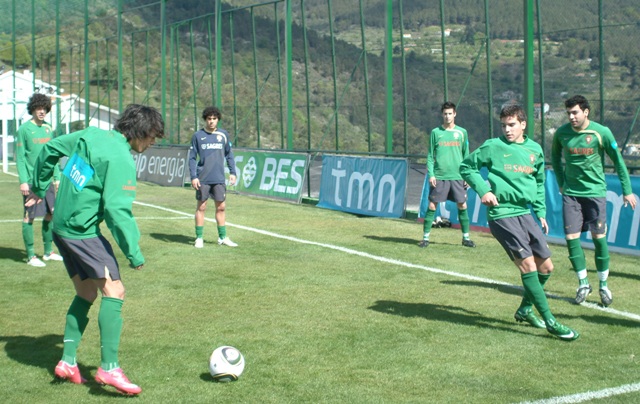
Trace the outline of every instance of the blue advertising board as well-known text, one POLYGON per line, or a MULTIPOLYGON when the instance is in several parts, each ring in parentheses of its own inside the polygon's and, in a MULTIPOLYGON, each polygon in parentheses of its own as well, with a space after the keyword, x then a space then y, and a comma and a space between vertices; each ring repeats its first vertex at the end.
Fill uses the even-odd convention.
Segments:
POLYGON ((318 207, 371 216, 390 217, 398 218, 404 215, 406 203, 406 190, 408 171, 407 159, 376 158, 369 158, 333 155, 324 155, 322 161, 322 171, 318 207))
MULTIPOLYGON (((640 206, 633 210, 629 207, 624 206, 621 186, 617 174, 606 174, 607 188, 607 242, 616 251, 636 254, 640 253, 640 206)), ((549 239, 564 239, 562 211, 562 196, 559 191, 553 170, 545 170, 546 179, 545 183, 547 212, 546 219, 549 226, 549 239)), ((488 228, 486 209, 473 189, 468 189, 468 211, 471 225, 488 228)), ((458 224, 456 203, 448 201, 438 205, 439 214, 453 223, 458 224)), ((428 183, 425 178, 420 206, 419 217, 424 217, 428 204, 428 183)), ((640 176, 631 176, 632 191, 640 205, 640 176)), ((587 244, 591 242, 591 236, 589 232, 584 232, 580 239, 587 244)), ((486 179, 486 169, 482 169, 481 173, 486 179)))

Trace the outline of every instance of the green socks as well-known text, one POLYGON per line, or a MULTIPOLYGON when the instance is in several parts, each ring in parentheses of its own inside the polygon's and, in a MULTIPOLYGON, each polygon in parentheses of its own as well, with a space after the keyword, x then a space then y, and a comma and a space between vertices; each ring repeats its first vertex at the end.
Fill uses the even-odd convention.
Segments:
POLYGON ((436 212, 437 211, 428 209, 424 218, 423 229, 424 235, 423 240, 428 240, 429 239, 429 235, 432 227, 433 221, 435 217, 436 212))
POLYGON ((35 255, 34 244, 33 223, 23 222, 22 225, 22 230, 23 240, 26 247, 27 259, 29 259, 35 255))
MULTIPOLYGON (((531 309, 533 305, 533 301, 532 296, 528 293, 526 289, 525 290, 524 295, 518 311, 522 313, 525 313, 531 309)), ((538 279, 540 284, 543 289, 551 274, 542 274, 538 272, 538 279)))
POLYGON ((525 292, 525 296, 528 296, 535 307, 542 317, 545 323, 549 324, 556 320, 551 313, 549 308, 547 299, 540 281, 538 277, 538 271, 522 274, 521 277, 525 292))
POLYGON ((594 245, 595 251, 595 262, 597 271, 600 282, 600 289, 608 289, 607 280, 609 272, 609 267, 610 259, 606 237, 596 238, 592 240, 594 245))
POLYGON ((103 297, 101 303, 98 320, 100 329, 101 351, 101 366, 104 371, 110 371, 119 368, 118 353, 123 322, 121 315, 123 300, 109 297, 103 297))
POLYGON ((197 238, 203 238, 204 226, 195 226, 196 239, 197 238))
POLYGON ((458 212, 458 217, 461 228, 461 230, 463 234, 463 239, 469 239, 470 223, 470 222, 467 209, 459 209, 458 212))
POLYGON ((581 245, 580 239, 566 240, 569 254, 569 259, 572 265, 575 272, 586 270, 586 261, 584 252, 581 245))
POLYGON ((219 226, 217 227, 219 238, 222 239, 226 238, 226 226, 219 226))
POLYGON ((53 250, 52 245, 52 222, 43 220, 42 225, 42 235, 44 246, 44 254, 46 255, 50 254, 53 250))
POLYGON ((66 317, 66 322, 63 341, 63 351, 62 360, 72 366, 76 364, 77 350, 84 332, 89 321, 88 314, 92 304, 88 301, 76 295, 68 310, 66 317))

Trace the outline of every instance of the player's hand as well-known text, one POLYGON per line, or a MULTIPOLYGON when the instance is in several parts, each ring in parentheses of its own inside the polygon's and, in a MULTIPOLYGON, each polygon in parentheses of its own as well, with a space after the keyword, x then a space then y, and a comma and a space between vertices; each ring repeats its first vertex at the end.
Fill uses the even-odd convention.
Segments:
POLYGON ((200 182, 198 178, 196 178, 191 181, 192 188, 196 189, 194 190, 199 190, 200 188, 200 182))
POLYGON ((491 192, 487 192, 481 199, 482 204, 483 204, 489 207, 494 207, 499 205, 499 204, 495 195, 491 192))
POLYGON ((430 186, 435 188, 436 187, 436 183, 437 181, 435 177, 431 177, 430 176, 429 181, 430 186))
POLYGON ((628 204, 632 207, 631 208, 635 210, 637 202, 634 194, 630 194, 623 197, 625 208, 628 204))
POLYGON ((20 191, 23 196, 28 196, 30 192, 30 188, 28 183, 24 183, 20 184, 20 191))
POLYGON ((57 195, 59 188, 59 186, 60 182, 58 181, 53 181, 54 190, 56 195, 57 195))
POLYGON ((28 195, 24 205, 28 208, 34 205, 42 202, 42 199, 32 192, 31 191, 28 195))
POLYGON ((234 175, 230 175, 229 178, 229 184, 231 185, 235 185, 237 180, 237 177, 234 175))
POLYGON ((543 234, 547 234, 549 233, 549 229, 548 224, 545 218, 539 218, 543 232, 545 233, 543 234))

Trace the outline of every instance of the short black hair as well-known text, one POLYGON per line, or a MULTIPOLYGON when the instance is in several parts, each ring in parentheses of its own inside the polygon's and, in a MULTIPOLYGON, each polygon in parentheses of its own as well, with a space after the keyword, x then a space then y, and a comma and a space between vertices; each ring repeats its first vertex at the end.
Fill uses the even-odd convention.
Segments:
POLYGON ((448 101, 447 101, 443 103, 441 107, 441 112, 444 112, 444 110, 449 109, 453 109, 455 113, 456 109, 456 104, 452 102, 448 101))
POLYGON ((205 108, 202 113, 202 119, 206 121, 208 117, 213 116, 217 117, 219 119, 217 120, 222 120, 222 116, 221 112, 217 107, 211 106, 205 108))
POLYGON ((508 117, 514 116, 521 122, 527 121, 527 115, 522 105, 518 104, 510 104, 504 106, 501 110, 500 115, 500 119, 508 117))
POLYGON ((574 96, 570 98, 565 101, 565 107, 568 109, 572 108, 577 105, 579 105, 580 109, 583 111, 587 109, 591 109, 588 101, 584 96, 580 95, 574 95, 574 96))
POLYGON ((162 117, 158 110, 152 107, 136 104, 129 104, 126 108, 115 124, 114 129, 123 134, 128 141, 132 139, 142 139, 150 137, 161 138, 164 136, 164 122, 162 117))
POLYGON ((34 93, 29 99, 27 106, 28 112, 32 116, 36 109, 41 108, 45 108, 48 114, 50 112, 52 107, 52 103, 50 97, 44 94, 38 93, 34 93))

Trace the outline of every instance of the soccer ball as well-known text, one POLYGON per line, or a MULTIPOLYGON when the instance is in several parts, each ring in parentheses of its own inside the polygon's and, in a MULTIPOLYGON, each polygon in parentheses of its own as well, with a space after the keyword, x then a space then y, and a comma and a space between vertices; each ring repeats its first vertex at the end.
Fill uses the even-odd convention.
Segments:
POLYGON ((244 370, 245 363, 243 355, 236 348, 229 346, 222 346, 215 349, 211 355, 209 361, 209 369, 213 379, 219 382, 228 382, 237 380, 244 370))

